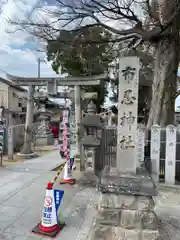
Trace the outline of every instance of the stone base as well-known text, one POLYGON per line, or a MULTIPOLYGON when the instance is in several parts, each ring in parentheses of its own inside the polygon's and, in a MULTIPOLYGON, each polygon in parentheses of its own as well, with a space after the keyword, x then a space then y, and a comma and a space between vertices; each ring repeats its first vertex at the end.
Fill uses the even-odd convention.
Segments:
POLYGON ((121 227, 116 227, 112 226, 104 225, 94 222, 94 226, 90 231, 87 240, 130 240, 159 240, 159 234, 158 230, 148 230, 130 229, 125 229, 121 227))
POLYGON ((78 184, 83 185, 87 185, 93 187, 97 187, 99 179, 97 177, 94 172, 95 171, 86 171, 82 174, 84 175, 79 179, 78 184))
POLYGON ((143 169, 136 174, 125 172, 127 173, 124 173, 118 172, 116 168, 112 168, 106 167, 105 168, 102 175, 99 186, 99 191, 100 191, 104 193, 113 193, 118 194, 133 195, 152 196, 156 196, 157 194, 157 190, 155 185, 148 173, 143 170, 145 169, 143 169))
POLYGON ((95 221, 90 231, 88 236, 88 240, 99 240, 97 239, 106 240, 120 240, 124 239, 129 240, 155 240, 159 239, 158 224, 156 216, 154 212, 154 207, 155 205, 152 196, 156 196, 157 192, 152 180, 147 173, 143 171, 133 175, 132 173, 121 173, 117 171, 117 169, 112 168, 110 169, 106 167, 104 170, 101 178, 98 187, 101 193, 97 211, 97 216, 95 221))
POLYGON ((37 136, 36 139, 36 145, 39 146, 46 146, 53 145, 53 139, 52 135, 44 135, 42 136, 37 136))
POLYGON ((17 153, 17 157, 18 156, 23 159, 30 159, 38 157, 38 155, 35 151, 34 153, 26 154, 21 153, 17 153))

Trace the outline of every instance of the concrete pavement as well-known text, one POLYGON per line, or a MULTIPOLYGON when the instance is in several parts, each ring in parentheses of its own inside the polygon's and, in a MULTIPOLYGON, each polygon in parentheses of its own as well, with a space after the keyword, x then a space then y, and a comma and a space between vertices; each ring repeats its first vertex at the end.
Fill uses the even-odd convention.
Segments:
MULTIPOLYGON (((40 217, 44 201, 45 190, 47 182, 55 176, 56 172, 50 170, 62 162, 62 161, 57 150, 39 158, 25 161, 9 167, 0 169, 0 240, 37 240, 48 239, 31 233, 32 228, 40 221, 40 217)), ((66 190, 62 204, 62 211, 67 225, 63 230, 56 238, 58 240, 62 239, 71 240, 83 240, 87 239, 87 233, 95 215, 95 210, 98 197, 98 194, 94 188, 81 187, 76 184, 74 186, 60 185, 57 181, 56 188, 62 189, 66 190)), ((77 170, 75 174, 76 178, 80 177, 80 172, 77 170)))
POLYGON ((160 185, 159 188, 159 192, 158 196, 154 198, 155 202, 155 212, 158 217, 159 221, 159 226, 160 226, 159 230, 161 235, 161 239, 164 240, 179 240, 180 238, 180 186, 170 186, 160 185))
POLYGON ((50 153, 34 159, 30 159, 23 162, 20 162, 15 165, 8 166, 6 169, 16 171, 22 171, 39 172, 45 172, 50 170, 54 167, 61 163, 63 161, 60 156, 59 157, 58 151, 52 151, 50 153))
MULTIPOLYGON (((49 239, 31 233, 32 228, 40 221, 40 217, 44 201, 45 190, 47 182, 55 176, 56 172, 50 170, 62 162, 58 151, 54 151, 41 157, 23 162, 4 168, 0 168, 0 240, 38 240, 49 239)), ((55 187, 60 189, 64 189, 65 193, 61 208, 63 214, 67 225, 63 230, 56 238, 58 240, 87 240, 87 234, 96 214, 96 207, 99 195, 95 188, 83 187, 76 184, 74 186, 62 185, 61 186, 57 180, 55 187)), ((161 187, 159 189, 159 194, 155 199, 155 211, 160 221, 160 231, 163 240, 179 240, 180 232, 180 187, 161 187)), ((77 169, 74 174, 77 179, 81 176, 80 172, 77 169)))

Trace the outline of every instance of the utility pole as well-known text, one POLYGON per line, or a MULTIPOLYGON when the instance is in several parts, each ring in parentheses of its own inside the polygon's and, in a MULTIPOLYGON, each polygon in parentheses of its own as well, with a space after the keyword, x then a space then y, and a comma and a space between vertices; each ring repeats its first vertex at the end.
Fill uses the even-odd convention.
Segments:
MULTIPOLYGON (((45 62, 45 60, 40 58, 38 58, 37 61, 38 64, 37 69, 37 76, 39 80, 41 76, 41 63, 44 62, 45 62)), ((36 88, 39 93, 40 87, 41 86, 37 86, 36 88)))
MULTIPOLYGON (((37 61, 39 62, 37 62, 38 64, 37 74, 39 80, 40 78, 40 74, 41 68, 40 70, 41 64, 41 59, 39 57, 37 61)), ((37 86, 37 90, 39 93, 40 88, 41 87, 37 86)))
POLYGON ((41 60, 42 59, 38 58, 38 78, 40 78, 40 68, 41 60))

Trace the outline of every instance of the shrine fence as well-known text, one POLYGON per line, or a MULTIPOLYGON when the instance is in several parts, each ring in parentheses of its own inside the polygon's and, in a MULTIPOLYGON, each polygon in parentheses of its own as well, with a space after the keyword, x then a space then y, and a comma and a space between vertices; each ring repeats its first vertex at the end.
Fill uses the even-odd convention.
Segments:
MULTIPOLYGON (((165 128, 161 128, 157 125, 152 126, 151 129, 148 130, 144 127, 140 125, 137 132, 137 139, 136 152, 137 166, 139 166, 144 162, 151 174, 155 176, 155 175, 159 176, 156 181, 164 182, 169 185, 180 184, 180 128, 172 125, 168 126, 165 128)), ((95 154, 95 167, 96 171, 101 172, 105 165, 116 167, 117 137, 117 127, 106 127, 102 129, 102 134, 100 142, 100 146, 96 149, 95 154)))
POLYGON ((170 125, 165 128, 161 128, 157 125, 153 125, 150 130, 148 130, 142 127, 138 127, 137 142, 137 163, 139 166, 144 159, 146 163, 150 163, 151 168, 150 170, 152 175, 157 176, 156 180, 160 182, 164 182, 169 185, 180 184, 180 128, 173 125, 170 125))

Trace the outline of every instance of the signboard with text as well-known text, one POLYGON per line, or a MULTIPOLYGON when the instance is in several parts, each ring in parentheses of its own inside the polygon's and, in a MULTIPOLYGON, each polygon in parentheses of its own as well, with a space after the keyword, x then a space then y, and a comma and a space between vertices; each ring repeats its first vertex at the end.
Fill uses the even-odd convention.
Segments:
POLYGON ((2 154, 4 150, 4 136, 5 130, 3 125, 1 123, 0 128, 0 153, 2 154))

